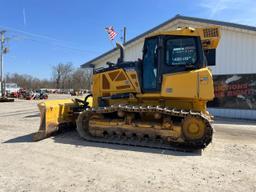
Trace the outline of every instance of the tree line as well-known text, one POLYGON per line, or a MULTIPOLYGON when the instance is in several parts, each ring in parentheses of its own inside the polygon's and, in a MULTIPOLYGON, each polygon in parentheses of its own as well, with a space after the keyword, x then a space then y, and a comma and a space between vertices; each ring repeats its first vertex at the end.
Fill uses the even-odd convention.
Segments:
POLYGON ((90 69, 87 69, 75 68, 72 63, 60 63, 55 66, 52 67, 52 77, 49 79, 39 79, 41 78, 30 76, 32 75, 14 73, 10 74, 6 74, 5 79, 6 83, 17 83, 18 86, 23 88, 26 89, 38 89, 42 88, 55 89, 73 89, 77 90, 84 89, 90 89, 92 72, 90 69))

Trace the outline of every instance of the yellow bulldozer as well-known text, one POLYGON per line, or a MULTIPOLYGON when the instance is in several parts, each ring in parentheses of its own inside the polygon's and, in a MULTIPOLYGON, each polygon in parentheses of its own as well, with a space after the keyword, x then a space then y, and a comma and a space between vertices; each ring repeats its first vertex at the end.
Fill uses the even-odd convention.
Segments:
POLYGON ((166 149, 191 151, 205 148, 212 140, 213 130, 211 124, 212 120, 212 116, 208 113, 206 103, 214 98, 214 92, 213 81, 211 71, 208 66, 215 65, 216 48, 220 39, 220 32, 219 28, 214 26, 205 28, 194 28, 186 27, 167 32, 159 32, 145 38, 143 50, 143 57, 137 61, 124 61, 124 47, 120 44, 116 44, 120 51, 120 56, 116 64, 108 62, 106 68, 93 69, 92 94, 88 95, 84 98, 46 101, 38 104, 41 116, 41 121, 39 131, 33 135, 33 139, 37 141, 50 136, 64 126, 74 126, 81 137, 90 141, 166 149))

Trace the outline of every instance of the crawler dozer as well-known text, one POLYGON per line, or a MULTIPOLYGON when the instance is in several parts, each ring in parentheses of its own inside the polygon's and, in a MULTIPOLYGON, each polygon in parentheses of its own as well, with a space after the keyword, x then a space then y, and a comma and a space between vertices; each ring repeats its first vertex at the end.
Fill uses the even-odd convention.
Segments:
POLYGON ((168 149, 191 151, 205 148, 212 141, 213 129, 211 125, 212 120, 212 116, 208 113, 206 103, 214 98, 214 92, 212 74, 208 66, 215 65, 215 56, 216 50, 220 37, 219 27, 196 28, 184 27, 173 31, 156 33, 145 38, 143 50, 143 57, 137 61, 124 61, 124 47, 118 43, 117 46, 120 50, 120 56, 115 64, 108 62, 106 68, 93 69, 92 86, 92 94, 82 98, 50 101, 46 101, 39 104, 41 116, 41 122, 39 131, 33 135, 35 141, 43 139, 51 135, 63 126, 74 126, 83 139, 90 141, 168 149))

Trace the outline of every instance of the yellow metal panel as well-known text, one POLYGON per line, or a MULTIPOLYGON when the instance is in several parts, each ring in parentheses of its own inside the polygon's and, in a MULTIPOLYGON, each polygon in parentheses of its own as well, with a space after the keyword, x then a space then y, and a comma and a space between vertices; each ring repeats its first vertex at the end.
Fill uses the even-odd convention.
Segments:
POLYGON ((137 94, 136 96, 139 98, 158 98, 159 99, 161 95, 159 94, 161 93, 145 93, 143 94, 137 94))
POLYGON ((126 72, 129 78, 133 85, 133 87, 135 87, 136 92, 139 93, 141 92, 141 90, 138 78, 137 72, 135 70, 133 71, 128 71, 126 72))
POLYGON ((102 73, 94 74, 93 77, 93 98, 94 98, 93 102, 93 106, 96 107, 98 106, 98 98, 104 96, 110 96, 114 94, 125 93, 136 93, 140 92, 139 82, 138 81, 138 77, 136 71, 128 73, 125 70, 121 69, 114 69, 116 70, 107 71, 102 73), (135 74, 136 78, 133 78, 135 74), (102 85, 105 83, 105 86, 102 85), (138 86, 135 85, 138 84, 138 86), (103 77, 104 74, 104 79, 103 77), (103 81, 108 81, 106 82, 103 81))
POLYGON ((190 71, 192 72, 185 72, 170 74, 163 75, 163 79, 161 92, 161 96, 165 97, 180 98, 191 98, 189 99, 197 98, 198 94, 197 85, 197 73, 194 71, 190 71))
MULTIPOLYGON (((104 89, 104 93, 108 93, 112 94, 119 93, 133 92, 137 92, 132 82, 125 71, 122 69, 118 69, 110 71, 109 71, 102 73, 98 74, 102 77, 102 75, 105 75, 106 79, 101 79, 103 85, 103 80, 107 80, 110 85, 109 89, 104 89), (114 71, 116 73, 117 73, 116 77, 114 79, 112 75, 114 71)), ((100 91, 101 89, 103 87, 100 87, 100 91)))
POLYGON ((212 75, 209 69, 203 69, 199 71, 199 86, 200 84, 199 91, 199 99, 202 100, 212 100, 214 97, 214 88, 213 84, 212 75))
POLYGON ((202 28, 194 28, 188 27, 179 29, 172 31, 157 32, 150 35, 148 37, 160 35, 169 35, 186 36, 200 36, 201 42, 202 40, 202 45, 204 49, 216 49, 218 45, 220 38, 220 30, 218 26, 210 26, 212 27, 202 28))
POLYGON ((166 97, 175 98, 179 98, 179 99, 183 98, 197 100, 212 100, 214 96, 213 84, 212 75, 209 69, 208 68, 205 68, 201 69, 187 72, 183 72, 171 74, 167 74, 163 75, 163 80, 161 92, 161 96, 166 97))
POLYGON ((93 93, 93 105, 94 107, 98 105, 98 97, 102 96, 101 95, 101 81, 102 83, 101 78, 102 77, 98 74, 94 74, 93 77, 92 91, 93 93))

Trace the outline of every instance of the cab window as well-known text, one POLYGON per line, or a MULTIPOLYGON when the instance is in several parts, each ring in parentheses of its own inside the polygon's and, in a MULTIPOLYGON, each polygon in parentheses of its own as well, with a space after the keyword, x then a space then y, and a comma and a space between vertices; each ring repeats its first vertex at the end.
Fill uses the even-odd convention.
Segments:
POLYGON ((146 90, 153 90, 157 88, 157 65, 157 38, 153 38, 145 41, 144 50, 143 69, 143 89, 146 90))
POLYGON ((166 64, 169 65, 193 65, 195 64, 197 60, 197 56, 196 43, 195 38, 191 37, 182 38, 181 36, 181 38, 169 39, 166 42, 166 64))

